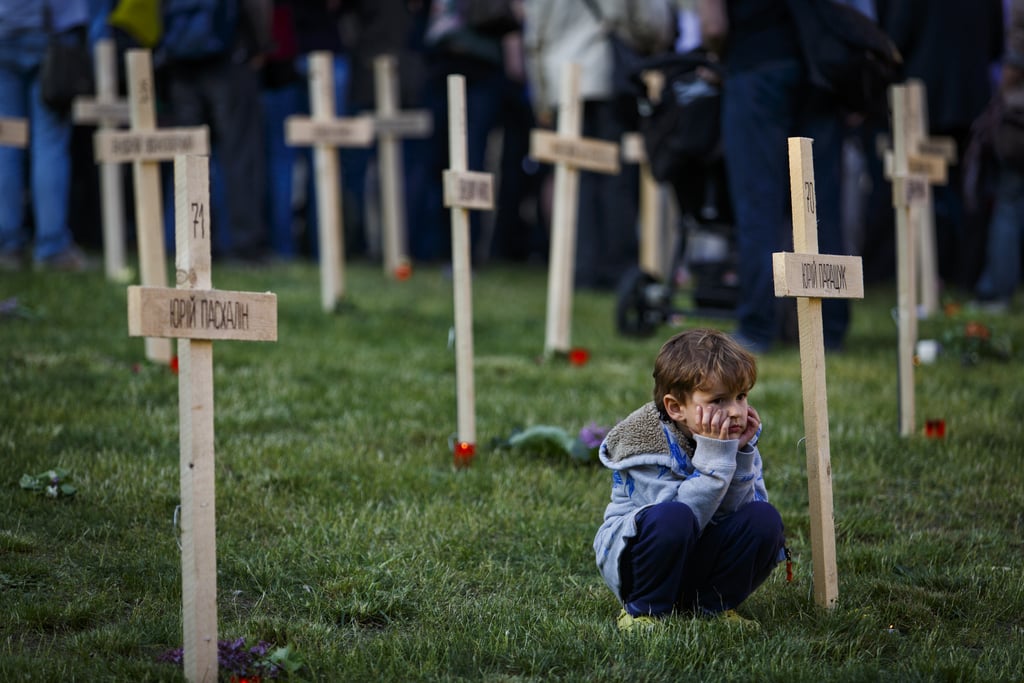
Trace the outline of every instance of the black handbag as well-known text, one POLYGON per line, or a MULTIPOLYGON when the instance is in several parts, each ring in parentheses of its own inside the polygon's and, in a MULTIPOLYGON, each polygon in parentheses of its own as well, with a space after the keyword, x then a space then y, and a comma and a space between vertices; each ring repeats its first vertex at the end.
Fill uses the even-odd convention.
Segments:
POLYGON ((49 39, 40 67, 40 88, 42 101, 51 108, 63 113, 69 111, 73 100, 77 97, 92 94, 95 90, 91 55, 84 27, 60 33, 53 31, 50 27, 50 21, 48 13, 46 23, 49 33, 49 39))

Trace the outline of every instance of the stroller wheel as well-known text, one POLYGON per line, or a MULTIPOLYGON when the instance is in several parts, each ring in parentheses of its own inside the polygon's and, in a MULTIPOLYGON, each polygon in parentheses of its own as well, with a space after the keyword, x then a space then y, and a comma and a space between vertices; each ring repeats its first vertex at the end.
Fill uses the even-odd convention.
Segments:
POLYGON ((670 294, 667 287, 658 283, 655 277, 638 268, 633 268, 622 277, 617 291, 616 324, 618 332, 624 336, 645 337, 652 335, 659 325, 666 321, 668 316, 670 294))

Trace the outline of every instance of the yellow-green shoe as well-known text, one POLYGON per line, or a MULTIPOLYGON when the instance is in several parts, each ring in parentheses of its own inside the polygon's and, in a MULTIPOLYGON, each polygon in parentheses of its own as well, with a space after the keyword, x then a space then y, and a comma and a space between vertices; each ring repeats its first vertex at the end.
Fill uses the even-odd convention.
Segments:
POLYGON ((726 623, 743 628, 749 628, 756 629, 760 628, 760 624, 756 621, 745 617, 739 614, 736 610, 728 609, 716 614, 715 618, 726 623))
POLYGON ((642 615, 634 616, 629 614, 627 610, 622 609, 617 619, 617 624, 620 631, 625 632, 645 632, 650 630, 658 625, 660 620, 654 617, 647 615, 642 615))

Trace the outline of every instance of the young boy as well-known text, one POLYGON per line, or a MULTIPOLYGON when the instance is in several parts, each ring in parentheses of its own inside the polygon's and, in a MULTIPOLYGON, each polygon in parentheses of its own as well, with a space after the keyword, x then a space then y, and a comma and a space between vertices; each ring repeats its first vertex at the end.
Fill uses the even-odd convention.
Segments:
POLYGON ((767 502, 760 455, 755 445, 761 429, 759 414, 747 403, 747 395, 757 379, 756 360, 727 335, 715 330, 694 328, 676 335, 663 344, 654 366, 654 400, 634 412, 610 431, 600 447, 600 461, 612 471, 612 497, 594 542, 597 563, 605 581, 624 606, 618 625, 623 630, 681 610, 742 620, 733 610, 765 580, 784 552, 783 525, 778 511, 767 502))

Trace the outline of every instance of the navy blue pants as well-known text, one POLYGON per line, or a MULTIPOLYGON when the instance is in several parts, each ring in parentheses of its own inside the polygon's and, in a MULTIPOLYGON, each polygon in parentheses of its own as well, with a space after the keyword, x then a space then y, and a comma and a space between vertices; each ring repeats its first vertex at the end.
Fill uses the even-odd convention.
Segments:
POLYGON ((647 508, 638 515, 638 534, 628 543, 621 560, 622 594, 627 611, 633 615, 661 615, 676 611, 718 612, 736 607, 764 581, 778 562, 784 543, 783 524, 778 511, 767 502, 751 502, 725 518, 708 524, 702 534, 690 506, 679 502, 666 502, 647 508))

